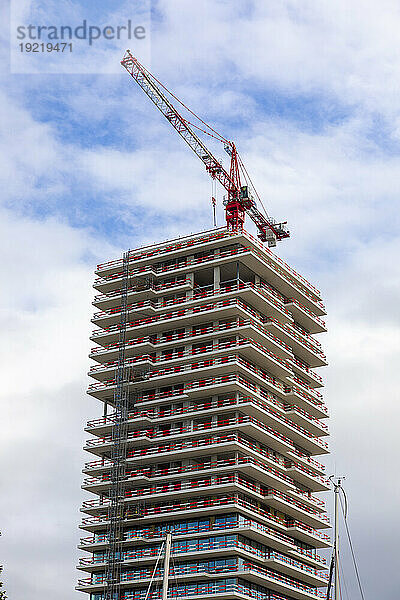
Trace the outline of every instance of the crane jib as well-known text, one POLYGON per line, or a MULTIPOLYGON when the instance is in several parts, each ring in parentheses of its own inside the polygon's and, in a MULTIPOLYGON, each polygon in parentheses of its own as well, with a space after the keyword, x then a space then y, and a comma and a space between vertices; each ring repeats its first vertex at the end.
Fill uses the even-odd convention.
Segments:
MULTIPOLYGON (((226 140, 200 118, 195 115, 198 119, 216 135, 211 134, 200 127, 194 126, 217 139, 224 142, 225 149, 231 157, 230 173, 229 174, 193 130, 189 123, 179 112, 162 90, 161 86, 168 91, 128 50, 120 63, 138 84, 154 104, 203 163, 207 171, 213 179, 218 180, 228 193, 228 198, 225 204, 226 217, 228 229, 236 230, 243 228, 245 212, 249 215, 258 229, 259 237, 262 241, 268 241, 268 245, 275 245, 275 241, 289 237, 289 233, 286 228, 284 223, 277 223, 269 217, 262 214, 257 208, 256 203, 248 190, 248 185, 242 187, 240 179, 240 173, 242 168, 246 179, 247 172, 236 150, 235 144, 226 140)), ((192 110, 186 109, 193 114, 192 110)))

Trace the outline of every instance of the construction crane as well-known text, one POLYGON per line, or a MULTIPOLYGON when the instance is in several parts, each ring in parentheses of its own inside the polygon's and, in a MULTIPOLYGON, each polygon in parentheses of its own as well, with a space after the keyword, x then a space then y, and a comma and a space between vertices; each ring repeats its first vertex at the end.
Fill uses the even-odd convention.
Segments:
POLYGON ((203 163, 207 171, 213 179, 219 181, 227 192, 227 197, 224 201, 227 227, 230 231, 242 231, 246 212, 256 225, 259 239, 271 247, 276 246, 276 242, 286 238, 290 235, 286 227, 286 222, 279 223, 258 209, 255 197, 262 204, 245 167, 237 151, 235 143, 228 140, 217 132, 178 99, 127 50, 121 62, 122 65, 143 90, 154 104, 160 111, 203 163), (230 169, 228 173, 195 132, 193 128, 223 143, 225 150, 230 157, 230 169), (200 125, 191 122, 180 114, 166 93, 173 98, 195 118, 200 125))

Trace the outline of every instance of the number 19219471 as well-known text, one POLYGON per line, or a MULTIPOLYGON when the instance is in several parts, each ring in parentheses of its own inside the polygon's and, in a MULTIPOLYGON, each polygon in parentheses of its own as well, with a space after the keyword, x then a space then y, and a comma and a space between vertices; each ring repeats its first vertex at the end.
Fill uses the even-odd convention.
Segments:
POLYGON ((65 42, 53 44, 54 43, 40 43, 36 42, 32 43, 27 42, 25 43, 20 43, 19 46, 21 52, 63 52, 72 52, 72 43, 65 43, 65 42))

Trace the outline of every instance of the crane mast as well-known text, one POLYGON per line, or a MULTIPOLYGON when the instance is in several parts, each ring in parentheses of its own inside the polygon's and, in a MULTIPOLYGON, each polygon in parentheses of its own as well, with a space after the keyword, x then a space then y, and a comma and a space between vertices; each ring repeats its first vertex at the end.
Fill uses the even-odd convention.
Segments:
MULTIPOLYGON (((191 123, 180 114, 173 104, 162 90, 160 82, 127 50, 121 62, 122 65, 203 163, 207 171, 213 179, 218 180, 228 193, 227 198, 224 202, 226 215, 227 229, 234 231, 239 231, 243 229, 246 212, 257 226, 259 238, 270 246, 276 246, 276 242, 290 236, 284 223, 279 223, 259 211, 253 196, 251 184, 243 186, 241 182, 241 163, 234 142, 227 140, 221 136, 211 136, 224 142, 224 148, 230 156, 230 169, 229 174, 191 127, 191 123)), ((208 126, 200 119, 204 125, 208 126)))

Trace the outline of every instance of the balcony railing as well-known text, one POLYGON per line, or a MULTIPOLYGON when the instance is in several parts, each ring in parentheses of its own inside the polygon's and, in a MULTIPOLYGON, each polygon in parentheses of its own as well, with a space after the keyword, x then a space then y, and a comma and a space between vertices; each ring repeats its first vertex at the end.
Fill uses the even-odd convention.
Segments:
MULTIPOLYGON (((168 525, 168 530, 175 536, 191 535, 205 532, 216 533, 222 530, 242 530, 251 528, 268 536, 276 539, 289 545, 296 545, 295 539, 276 530, 251 519, 242 518, 233 518, 228 521, 208 523, 202 522, 194 523, 189 521, 185 522, 185 527, 183 523, 175 524, 173 523, 168 525)), ((166 527, 162 525, 153 527, 137 528, 125 531, 123 540, 127 542, 131 541, 139 541, 143 539, 150 540, 159 540, 164 538, 166 527)), ((326 565, 326 559, 318 555, 314 550, 306 549, 296 546, 296 552, 322 565, 326 565)), ((85 546, 102 543, 108 543, 108 535, 105 533, 80 539, 80 545, 85 546)), ((199 538, 200 543, 203 538, 199 538)))
MULTIPOLYGON (((267 493, 268 497, 273 497, 296 507, 303 511, 310 512, 315 515, 317 515, 319 519, 329 524, 329 520, 326 515, 322 514, 320 511, 311 509, 306 505, 296 500, 284 493, 280 491, 270 488, 267 493)), ((319 504, 324 505, 323 501, 319 499, 314 497, 310 497, 309 493, 305 493, 306 496, 314 502, 319 504)))
MULTIPOLYGON (((136 292, 147 291, 153 291, 154 293, 163 292, 167 291, 173 288, 184 286, 191 283, 191 279, 184 277, 176 280, 177 281, 166 282, 158 284, 150 284, 146 287, 147 286, 130 286, 127 291, 128 295, 136 292)), ((122 293, 122 288, 120 288, 104 294, 96 295, 94 299, 94 303, 110 300, 121 295, 122 293)), ((114 309, 117 313, 120 311, 120 307, 116 307, 114 309)))
MULTIPOLYGON (((191 317, 196 314, 200 314, 219 309, 225 309, 229 307, 239 307, 255 318, 261 319, 256 311, 247 306, 247 304, 236 298, 232 298, 209 304, 201 305, 190 308, 173 311, 168 313, 139 319, 127 323, 127 329, 150 325, 150 324, 173 320, 180 317, 187 316, 191 317)), ((92 333, 92 337, 99 337, 119 332, 119 325, 114 325, 109 327, 95 330, 92 333)))
MULTIPOLYGON (((166 265, 160 264, 150 264, 135 268, 129 270, 129 277, 139 276, 150 272, 158 275, 167 273, 182 269, 200 265, 217 259, 233 257, 239 255, 248 254, 251 250, 243 247, 237 249, 223 250, 216 255, 213 253, 203 256, 197 258, 188 256, 184 256, 177 259, 174 263, 166 265)), ((118 272, 106 275, 95 280, 94 285, 102 285, 115 280, 122 279, 124 276, 123 270, 118 272)))
MULTIPOLYGON (((221 287, 218 289, 198 292, 194 291, 192 297, 186 297, 163 301, 162 300, 154 301, 148 299, 127 305, 127 312, 149 308, 156 310, 175 308, 176 306, 203 299, 213 299, 228 293, 238 292, 250 289, 258 293, 282 312, 286 314, 291 321, 292 318, 290 312, 285 308, 284 303, 277 299, 265 286, 254 284, 250 282, 239 282, 241 283, 221 287)), ((120 313, 120 306, 116 309, 111 309, 95 313, 94 318, 97 319, 118 314, 118 308, 120 313)), ((120 325, 112 325, 101 330, 109 332, 117 331, 120 325)), ((98 333, 95 330, 93 334, 98 333)))
MULTIPOLYGON (((241 550, 262 560, 275 560, 315 577, 326 579, 326 574, 319 569, 306 564, 275 551, 269 551, 265 546, 265 549, 256 548, 248 543, 243 542, 237 539, 227 540, 217 538, 212 539, 202 538, 191 540, 181 540, 177 543, 172 543, 171 554, 173 556, 192 553, 223 550, 228 549, 241 550)), ((138 560, 145 558, 156 558, 160 550, 160 545, 149 547, 141 547, 127 550, 122 552, 121 561, 138 560)), ((106 553, 86 558, 82 558, 78 561, 80 566, 92 566, 104 563, 108 554, 106 553)), ((172 576, 185 573, 174 570, 171 574, 172 576)), ((154 571, 151 567, 149 570, 150 574, 154 571)))
MULTIPOLYGON (((211 289, 195 288, 190 296, 167 300, 144 300, 133 303, 127 305, 127 312, 149 308, 156 310, 160 310, 195 301, 209 298, 213 298, 222 294, 237 292, 248 289, 252 289, 259 293, 283 312, 290 316, 289 311, 284 307, 285 299, 278 294, 266 284, 254 284, 250 282, 246 282, 234 280, 236 282, 228 285, 227 282, 221 282, 219 289, 215 289, 210 285, 211 289)), ((120 305, 107 310, 98 312, 93 315, 94 320, 113 316, 120 313, 122 308, 120 305)), ((312 311, 307 311, 312 315, 312 311)))
MULTIPOLYGON (((277 457, 273 452, 268 449, 263 449, 256 444, 236 433, 226 435, 214 436, 196 439, 187 439, 162 445, 136 449, 127 452, 127 458, 142 458, 146 457, 196 448, 206 447, 224 444, 231 442, 235 442, 245 447, 250 449, 265 459, 274 463, 282 469, 285 469, 285 459, 277 457)), ((85 469, 94 469, 111 467, 112 460, 98 460, 89 462, 85 464, 85 469)))
MULTIPOLYGON (((231 574, 236 573, 240 575, 242 573, 251 572, 261 576, 267 585, 269 580, 299 591, 304 592, 317 598, 323 598, 322 594, 318 593, 315 587, 310 586, 283 574, 250 562, 235 564, 227 564, 216 567, 212 567, 206 564, 186 564, 174 565, 171 570, 171 576, 173 577, 205 573, 212 575, 224 573, 231 574)), ((152 579, 152 569, 144 568, 131 571, 125 571, 121 573, 121 582, 134 581, 152 579)), ((91 578, 78 581, 80 586, 103 584, 106 580, 106 575, 95 573, 91 578)), ((157 569, 153 577, 160 579, 163 575, 162 569, 157 569)))
MULTIPOLYGON (((162 244, 155 247, 151 245, 151 249, 138 249, 133 251, 129 251, 129 261, 136 261, 151 258, 157 255, 179 250, 183 248, 190 248, 194 246, 229 237, 232 234, 226 230, 215 232, 207 233, 198 237, 194 237, 190 236, 187 240, 178 239, 180 240, 166 245, 162 244)), ((122 259, 118 259, 97 265, 97 270, 107 269, 123 265, 122 259)))
MULTIPOLYGON (((235 596, 239 598, 248 598, 252 600, 266 600, 266 593, 246 586, 241 583, 232 583, 232 578, 226 580, 210 582, 191 583, 187 587, 183 584, 170 586, 168 590, 168 598, 202 598, 205 596, 218 597, 235 596)), ((149 593, 145 590, 137 590, 126 592, 124 596, 124 600, 159 600, 163 597, 161 591, 156 589, 149 593)), ((268 600, 287 600, 287 598, 269 591, 268 600)))
POLYGON ((300 310, 305 312, 323 328, 325 329, 326 327, 326 323, 312 311, 308 308, 306 307, 296 299, 294 298, 286 298, 284 302, 286 304, 292 304, 296 306, 300 310))
MULTIPOLYGON (((326 534, 321 532, 294 519, 286 519, 268 512, 257 505, 241 497, 237 494, 230 495, 221 495, 210 498, 191 500, 175 500, 172 502, 159 503, 154 505, 141 508, 141 515, 143 518, 156 515, 161 517, 173 513, 187 512, 192 513, 197 510, 209 510, 215 507, 225 507, 230 510, 236 507, 241 507, 264 519, 272 524, 287 528, 288 527, 296 527, 304 531, 327 544, 329 544, 329 538, 326 534)), ((82 519, 82 526, 105 525, 108 523, 108 516, 93 516, 82 519)), ((129 508, 125 515, 125 519, 131 518, 129 508)), ((136 517, 138 512, 133 512, 131 517, 136 517)), ((295 539, 291 538, 294 544, 296 544, 295 539)))
MULTIPOLYGON (((153 469, 150 467, 146 467, 128 470, 123 479, 128 480, 137 477, 145 477, 148 479, 166 477, 172 475, 179 475, 189 473, 218 470, 227 467, 255 466, 266 474, 270 474, 291 487, 295 486, 295 482, 292 478, 273 467, 252 457, 243 456, 236 458, 226 459, 176 467, 172 467, 160 469, 153 469)), ((106 472, 100 477, 91 477, 84 480, 84 485, 98 484, 110 480, 110 473, 106 472)))
POLYGON ((301 370, 305 372, 310 376, 317 381, 322 385, 323 381, 322 377, 306 364, 294 357, 290 357, 288 360, 288 364, 293 364, 301 370))
MULTIPOLYGON (((306 295, 323 309, 322 303, 314 296, 320 297, 320 292, 309 282, 279 257, 275 255, 267 248, 261 245, 259 241, 246 231, 243 231, 243 235, 249 239, 258 248, 250 247, 243 247, 231 250, 232 255, 250 251, 257 255, 261 260, 265 262, 276 272, 306 295), (313 290, 311 294, 309 290, 313 290)), ((162 247, 154 248, 134 255, 130 254, 129 261, 135 261, 147 259, 170 252, 193 247, 193 246, 232 236, 231 232, 225 231, 188 240, 186 242, 182 241, 162 247)), ((104 270, 122 265, 122 258, 96 266, 98 271, 104 270)), ((214 258, 227 251, 223 251, 216 255, 212 254, 214 258)))
MULTIPOLYGON (((124 495, 125 498, 139 498, 152 496, 162 494, 175 493, 179 491, 183 491, 200 489, 216 486, 232 485, 237 485, 253 492, 263 498, 267 498, 276 494, 276 497, 283 500, 288 504, 295 507, 308 514, 321 520, 324 520, 319 510, 315 509, 271 488, 266 488, 260 484, 251 482, 242 476, 235 473, 218 476, 210 475, 201 479, 165 482, 164 484, 156 484, 152 486, 137 488, 130 490, 125 490, 124 495)), ((85 510, 95 508, 107 508, 110 502, 108 498, 101 498, 84 501, 81 507, 85 510)))
MULTIPOLYGON (((279 466, 282 469, 295 467, 323 485, 328 486, 330 482, 323 477, 316 474, 299 463, 278 458, 271 451, 260 448, 258 445, 237 434, 230 434, 190 440, 189 439, 162 445, 141 449, 131 450, 127 452, 127 458, 144 458, 152 456, 161 456, 161 454, 178 452, 197 448, 215 446, 231 442, 235 442, 252 450, 265 460, 271 461, 279 466)), ((85 470, 97 469, 108 469, 113 465, 111 460, 104 459, 102 460, 92 461, 85 464, 85 470)), ((104 474, 102 481, 106 481, 109 475, 104 474)), ((316 461, 312 461, 321 468, 322 466, 316 461)))
MULTIPOLYGON (((178 373, 191 372, 204 368, 224 365, 230 363, 236 363, 245 368, 284 394, 288 392, 288 386, 286 386, 280 381, 263 370, 237 355, 233 354, 228 356, 212 358, 201 361, 154 370, 148 373, 146 379, 151 379, 169 375, 174 375, 178 373)), ((88 388, 88 392, 105 389, 116 385, 116 379, 111 379, 95 383, 90 384, 88 388)))
MULTIPOLYGON (((278 356, 273 352, 251 338, 244 338, 240 336, 240 339, 233 341, 206 344, 203 346, 188 350, 182 350, 177 352, 172 350, 170 354, 165 354, 161 356, 154 356, 147 354, 125 359, 125 366, 128 367, 139 362, 147 361, 154 365, 158 364, 195 356, 208 353, 214 353, 223 350, 228 349, 232 350, 239 349, 243 346, 250 346, 256 349, 273 361, 278 363, 281 367, 287 371, 292 371, 286 361, 278 356)), ((118 365, 118 360, 94 365, 90 368, 89 375, 109 369, 116 369, 118 365)), ((297 378, 290 372, 291 378, 296 380, 303 385, 309 390, 313 392, 309 386, 297 378)))
MULTIPOLYGON (((185 373, 195 371, 199 369, 216 367, 234 363, 246 369, 263 381, 268 384, 275 390, 281 392, 284 396, 293 392, 319 408, 324 406, 321 400, 317 399, 309 393, 304 391, 296 385, 290 387, 284 384, 278 379, 270 375, 269 373, 244 359, 239 355, 234 354, 222 357, 211 358, 206 360, 149 371, 146 375, 146 380, 150 380, 156 378, 168 375, 174 376, 178 373, 185 373)), ((115 378, 90 384, 88 388, 88 392, 101 391, 114 387, 117 383, 115 378)), ((134 362, 141 362, 144 360, 142 356, 141 359, 134 359, 134 362)), ((184 389, 188 389, 189 385, 187 383, 184 389)), ((133 378, 131 383, 136 382, 133 378)))
MULTIPOLYGON (((226 230, 217 233, 207 234, 199 237, 191 238, 185 241, 180 239, 179 242, 172 243, 167 246, 162 245, 157 247, 152 246, 150 250, 144 250, 138 253, 138 250, 129 252, 129 262, 132 262, 140 260, 148 259, 161 254, 167 254, 171 252, 195 246, 225 238, 230 236, 232 234, 226 230)), ((111 261, 97 265, 97 270, 99 271, 120 266, 122 267, 123 263, 122 259, 116 259, 118 260, 111 261)))
MULTIPOLYGON (((254 425, 282 442, 290 448, 295 448, 292 441, 286 436, 275 430, 254 417, 250 416, 239 416, 226 419, 219 419, 217 423, 195 423, 179 427, 171 428, 166 431, 160 431, 152 428, 133 431, 128 432, 126 440, 131 440, 143 437, 150 439, 161 439, 172 436, 201 431, 213 430, 217 431, 226 427, 250 424, 254 425)), ((112 435, 87 440, 86 447, 92 447, 112 443, 112 435)))
MULTIPOLYGON (((291 354, 292 350, 285 342, 281 340, 253 319, 243 319, 239 318, 229 323, 223 323, 218 325, 206 327, 201 327, 197 328, 191 332, 185 333, 180 333, 157 336, 155 335, 129 339, 125 343, 125 349, 146 343, 150 343, 155 346, 164 344, 176 341, 184 343, 186 341, 192 342, 194 338, 208 334, 224 332, 233 329, 250 326, 291 354)), ((115 342, 102 347, 95 347, 91 349, 91 354, 103 353, 113 349, 117 350, 120 346, 119 342, 115 342)))
MULTIPOLYGON (((250 402, 258 406, 267 412, 271 411, 269 404, 276 406, 280 411, 291 412, 295 411, 309 421, 326 430, 327 426, 320 420, 293 404, 288 405, 275 399, 271 394, 258 392, 266 401, 261 401, 254 397, 234 397, 198 403, 185 406, 177 407, 166 409, 162 407, 147 410, 145 409, 133 411, 129 413, 128 420, 144 419, 153 420, 176 417, 193 413, 209 412, 211 410, 222 408, 226 408, 250 402)), ((92 420, 87 423, 87 428, 94 428, 103 425, 112 425, 115 421, 115 414, 98 419, 92 420)), ((285 417, 274 410, 271 414, 281 419, 285 417)), ((293 421, 288 420, 289 426, 296 425, 293 421)), ((299 432, 303 430, 300 426, 299 432)))
POLYGON ((315 338, 308 334, 304 331, 299 329, 293 324, 282 324, 279 320, 274 317, 268 317, 263 323, 272 323, 285 333, 288 334, 295 339, 304 346, 313 352, 319 354, 324 360, 326 357, 322 351, 320 342, 315 338))

